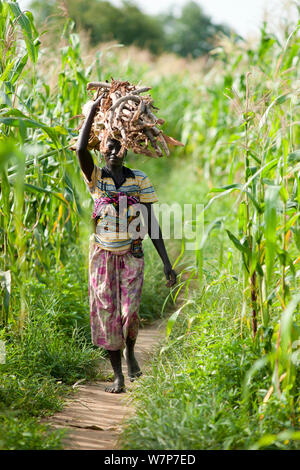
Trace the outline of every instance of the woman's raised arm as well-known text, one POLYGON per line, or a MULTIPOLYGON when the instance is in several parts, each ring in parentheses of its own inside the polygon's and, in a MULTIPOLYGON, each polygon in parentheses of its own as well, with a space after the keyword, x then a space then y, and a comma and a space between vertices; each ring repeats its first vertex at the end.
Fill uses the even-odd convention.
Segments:
POLYGON ((76 152, 77 158, 78 156, 80 166, 88 181, 91 181, 91 177, 94 166, 94 162, 92 157, 90 153, 87 148, 89 137, 90 132, 94 117, 96 113, 97 108, 102 97, 102 94, 93 104, 87 116, 81 129, 77 143, 76 152))

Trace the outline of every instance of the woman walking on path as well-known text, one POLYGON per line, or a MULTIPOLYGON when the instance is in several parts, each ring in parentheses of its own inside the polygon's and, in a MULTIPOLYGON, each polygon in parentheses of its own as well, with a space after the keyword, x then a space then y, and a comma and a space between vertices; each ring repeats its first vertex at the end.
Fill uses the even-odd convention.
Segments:
POLYGON ((143 284, 144 262, 142 246, 142 239, 137 236, 130 237, 129 224, 135 228, 135 234, 140 232, 140 224, 136 225, 140 211, 144 213, 148 233, 163 263, 168 288, 176 284, 176 274, 172 267, 167 254, 159 225, 153 211, 152 204, 158 200, 151 182, 145 173, 139 170, 131 170, 123 165, 127 150, 120 154, 121 145, 119 141, 111 138, 106 139, 106 148, 103 154, 106 165, 102 169, 96 166, 90 153, 87 149, 90 131, 100 98, 94 103, 82 127, 76 149, 83 177, 94 200, 94 210, 95 232, 90 243, 89 270, 89 291, 92 343, 107 350, 114 373, 114 383, 104 391, 118 393, 125 391, 121 360, 124 348, 129 377, 132 382, 142 374, 134 354, 134 347, 138 332, 139 321, 138 314, 143 284))

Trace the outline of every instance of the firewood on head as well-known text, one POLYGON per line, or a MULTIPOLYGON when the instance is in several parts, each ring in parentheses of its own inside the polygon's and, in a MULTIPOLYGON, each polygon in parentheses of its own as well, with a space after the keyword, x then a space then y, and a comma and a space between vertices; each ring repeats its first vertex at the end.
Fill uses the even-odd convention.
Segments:
MULTIPOLYGON (((96 99, 102 94, 102 99, 101 99, 92 124, 88 145, 88 149, 93 149, 98 150, 104 154, 106 150, 106 141, 110 137, 120 141, 121 146, 119 155, 130 149, 135 153, 143 154, 152 157, 161 157, 164 155, 169 156, 169 151, 168 144, 173 145, 183 145, 182 143, 164 134, 158 126, 161 126, 165 121, 154 114, 151 109, 160 110, 153 105, 153 100, 150 95, 141 95, 151 89, 151 87, 142 87, 131 84, 127 81, 119 81, 112 79, 111 83, 103 82, 90 82, 87 86, 87 90, 96 90, 93 99, 89 101, 83 106, 82 113, 84 118, 88 115, 90 109, 96 99), (152 150, 148 147, 151 146, 152 150)), ((78 129, 80 129, 84 119, 79 124, 78 129)), ((76 139, 72 140, 72 146, 76 139)))

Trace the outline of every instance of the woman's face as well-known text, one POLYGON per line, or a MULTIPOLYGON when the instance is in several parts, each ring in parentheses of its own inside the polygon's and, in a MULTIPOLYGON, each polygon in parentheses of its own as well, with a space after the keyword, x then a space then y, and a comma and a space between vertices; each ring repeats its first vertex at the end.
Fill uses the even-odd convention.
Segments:
POLYGON ((106 164, 110 166, 116 166, 118 167, 123 165, 123 162, 127 152, 125 151, 122 155, 118 156, 121 146, 120 142, 116 139, 108 138, 106 144, 106 150, 103 154, 106 164))

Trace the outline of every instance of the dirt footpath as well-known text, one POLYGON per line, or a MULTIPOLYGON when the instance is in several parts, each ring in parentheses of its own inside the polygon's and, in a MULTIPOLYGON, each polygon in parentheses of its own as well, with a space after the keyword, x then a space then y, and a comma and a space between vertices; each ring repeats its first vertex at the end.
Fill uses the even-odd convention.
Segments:
MULTIPOLYGON (((112 394, 103 391, 109 382, 98 381, 91 384, 79 385, 79 390, 74 398, 70 399, 64 409, 51 417, 48 423, 55 427, 64 428, 68 428, 68 436, 63 439, 64 449, 69 450, 98 450, 102 449, 109 450, 118 449, 117 442, 120 433, 123 420, 135 411, 125 402, 128 401, 128 393, 112 394)), ((146 328, 140 329, 136 345, 136 356, 145 376, 147 373, 147 364, 151 359, 155 347, 158 347, 165 335, 165 321, 160 320, 146 328)), ((136 385, 128 381, 126 363, 123 359, 123 372, 126 378, 125 382, 127 391, 130 391, 136 385)), ((108 359, 106 362, 107 371, 112 371, 108 359)))

